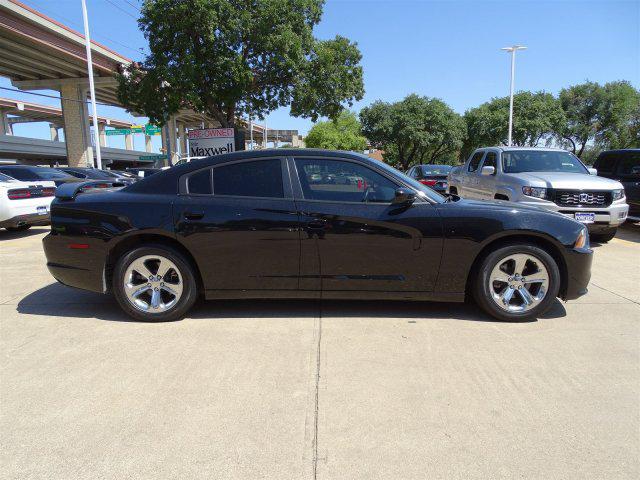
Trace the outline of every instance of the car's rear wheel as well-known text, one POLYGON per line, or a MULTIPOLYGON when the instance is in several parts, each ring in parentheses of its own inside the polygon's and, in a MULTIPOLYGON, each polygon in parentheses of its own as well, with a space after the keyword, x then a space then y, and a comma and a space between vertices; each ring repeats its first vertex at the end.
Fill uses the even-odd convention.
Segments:
POLYGON ((590 238, 593 242, 602 243, 606 243, 613 239, 617 232, 617 228, 609 229, 595 233, 590 234, 590 238))
POLYGON ((194 269, 183 255, 172 248, 162 245, 149 245, 137 248, 123 255, 116 263, 113 278, 113 291, 120 306, 127 314, 136 319, 144 321, 171 321, 181 319, 197 300, 197 284, 194 273, 194 269))
POLYGON ((528 244, 519 244, 499 248, 486 257, 478 270, 473 292, 477 303, 490 315, 501 320, 510 321, 522 321, 532 319, 545 313, 550 307, 558 294, 560 285, 560 274, 558 266, 553 257, 539 247, 528 244))

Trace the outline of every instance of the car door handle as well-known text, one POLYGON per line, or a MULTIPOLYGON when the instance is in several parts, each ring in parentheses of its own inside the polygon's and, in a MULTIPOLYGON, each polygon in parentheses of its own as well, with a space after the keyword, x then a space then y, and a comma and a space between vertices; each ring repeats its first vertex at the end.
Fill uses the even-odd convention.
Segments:
POLYGON ((204 216, 204 212, 200 211, 188 211, 184 213, 184 215, 185 219, 190 220, 198 220, 203 218, 204 216))

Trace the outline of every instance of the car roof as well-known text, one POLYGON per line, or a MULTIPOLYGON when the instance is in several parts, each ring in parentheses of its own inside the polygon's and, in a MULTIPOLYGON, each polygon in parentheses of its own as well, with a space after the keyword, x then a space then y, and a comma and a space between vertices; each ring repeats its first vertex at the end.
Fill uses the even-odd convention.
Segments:
POLYGON ((496 147, 492 147, 498 149, 502 151, 518 151, 531 150, 540 151, 561 152, 567 152, 567 150, 561 148, 543 147, 537 147, 515 146, 500 146, 496 147))
POLYGON ((145 178, 125 189, 131 192, 171 191, 177 187, 177 178, 187 173, 211 166, 235 161, 256 159, 294 156, 299 157, 350 158, 371 165, 378 165, 382 162, 370 158, 363 154, 351 151, 327 150, 321 149, 275 148, 256 150, 245 150, 194 160, 179 165, 175 165, 156 174, 145 178))

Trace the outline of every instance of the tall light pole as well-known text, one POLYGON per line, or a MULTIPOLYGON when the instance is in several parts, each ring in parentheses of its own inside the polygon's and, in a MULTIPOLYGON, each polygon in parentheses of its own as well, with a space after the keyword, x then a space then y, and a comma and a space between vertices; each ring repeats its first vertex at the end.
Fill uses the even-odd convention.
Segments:
POLYGON ((90 96, 92 108, 92 116, 95 135, 95 146, 97 166, 98 169, 102 169, 101 150, 98 130, 99 131, 95 98, 94 80, 93 75, 92 60, 92 56, 89 31, 87 10, 85 0, 81 0, 84 24, 85 42, 87 60, 87 64, 89 80, 90 96))
POLYGON ((514 45, 510 47, 505 47, 500 50, 502 50, 511 52, 511 66, 510 89, 510 102, 509 115, 508 138, 508 146, 512 145, 513 112, 514 88, 515 66, 515 54, 517 50, 523 50, 527 48, 527 47, 520 45, 514 45))

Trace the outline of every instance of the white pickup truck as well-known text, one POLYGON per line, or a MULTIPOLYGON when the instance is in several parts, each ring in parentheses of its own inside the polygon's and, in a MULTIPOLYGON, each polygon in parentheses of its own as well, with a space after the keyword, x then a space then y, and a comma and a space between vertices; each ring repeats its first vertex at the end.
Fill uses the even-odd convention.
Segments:
POLYGON ((587 225, 593 241, 606 242, 614 237, 618 226, 626 220, 628 209, 622 184, 614 180, 596 176, 597 171, 588 168, 574 155, 562 149, 519 147, 489 147, 476 150, 463 165, 453 169, 448 176, 448 192, 466 198, 490 200, 505 200, 540 207, 570 216, 587 225))

